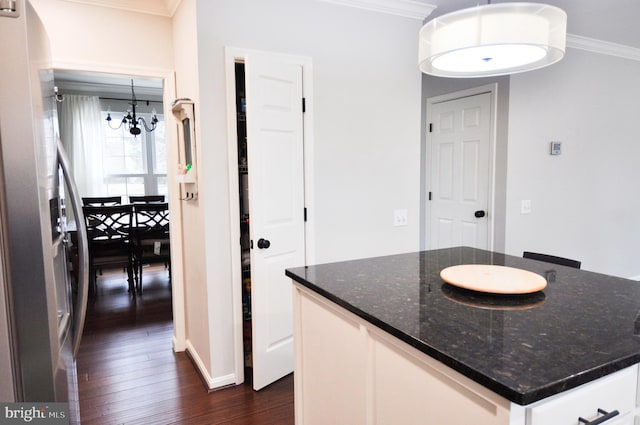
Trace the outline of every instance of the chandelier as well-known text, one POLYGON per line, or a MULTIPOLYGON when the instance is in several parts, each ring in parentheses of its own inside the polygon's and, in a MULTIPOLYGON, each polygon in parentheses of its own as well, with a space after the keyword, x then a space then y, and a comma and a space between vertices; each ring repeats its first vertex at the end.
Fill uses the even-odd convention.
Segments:
POLYGON ((493 76, 511 74, 536 69, 553 64, 561 59, 565 54, 567 16, 564 11, 556 7, 540 3, 510 3, 492 4, 488 4, 457 11, 433 19, 425 24, 420 32, 419 66, 422 72, 436 76, 465 78, 493 76))
POLYGON ((130 133, 135 137, 141 133, 141 127, 144 127, 148 132, 155 131, 158 120, 155 111, 153 109, 151 120, 151 126, 149 126, 143 117, 136 116, 136 109, 137 103, 134 90, 133 80, 131 80, 131 87, 132 99, 130 105, 132 109, 127 110, 126 114, 122 119, 120 123, 117 127, 113 127, 111 124, 112 119, 108 111, 106 120, 108 123, 109 127, 115 130, 120 129, 124 124, 130 133))

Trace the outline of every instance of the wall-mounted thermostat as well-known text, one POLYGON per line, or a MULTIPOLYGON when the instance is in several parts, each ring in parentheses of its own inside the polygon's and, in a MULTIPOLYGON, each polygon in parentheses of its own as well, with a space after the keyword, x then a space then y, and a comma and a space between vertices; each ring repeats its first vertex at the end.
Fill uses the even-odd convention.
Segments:
POLYGON ((557 141, 554 141, 550 142, 550 154, 553 155, 560 155, 561 153, 561 142, 557 141))

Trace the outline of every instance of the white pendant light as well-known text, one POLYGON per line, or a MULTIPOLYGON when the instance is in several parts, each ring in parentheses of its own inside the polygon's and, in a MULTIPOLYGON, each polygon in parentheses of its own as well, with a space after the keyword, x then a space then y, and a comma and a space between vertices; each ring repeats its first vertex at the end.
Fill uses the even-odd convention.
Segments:
POLYGON ((557 7, 539 3, 502 3, 484 5, 457 11, 435 18, 425 24, 420 31, 419 48, 419 67, 422 72, 436 76, 464 78, 494 76, 528 71, 550 65, 560 60, 564 56, 566 45, 566 27, 567 15, 563 10, 557 7))

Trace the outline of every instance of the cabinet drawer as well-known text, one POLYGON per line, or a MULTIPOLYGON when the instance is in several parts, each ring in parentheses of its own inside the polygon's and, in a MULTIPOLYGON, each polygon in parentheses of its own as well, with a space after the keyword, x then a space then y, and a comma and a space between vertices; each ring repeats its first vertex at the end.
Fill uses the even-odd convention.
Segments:
POLYGON ((527 425, 577 425, 579 417, 591 421, 603 415, 598 414, 598 408, 610 413, 616 409, 620 414, 602 425, 625 424, 629 422, 626 418, 631 417, 635 406, 636 392, 638 376, 638 366, 633 366, 542 401, 527 408, 527 425))

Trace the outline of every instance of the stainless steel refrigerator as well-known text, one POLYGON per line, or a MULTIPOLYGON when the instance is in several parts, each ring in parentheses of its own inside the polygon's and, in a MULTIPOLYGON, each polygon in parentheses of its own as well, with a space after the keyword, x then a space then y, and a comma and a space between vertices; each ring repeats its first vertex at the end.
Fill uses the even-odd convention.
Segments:
POLYGON ((86 234, 83 226, 78 226, 78 267, 72 273, 69 267, 72 253, 66 228, 66 211, 72 209, 78 222, 82 223, 82 210, 59 140, 53 74, 49 44, 46 32, 35 11, 26 0, 0 0, 0 402, 69 402, 71 423, 79 423, 77 380, 75 358, 82 333, 87 296, 86 234))

